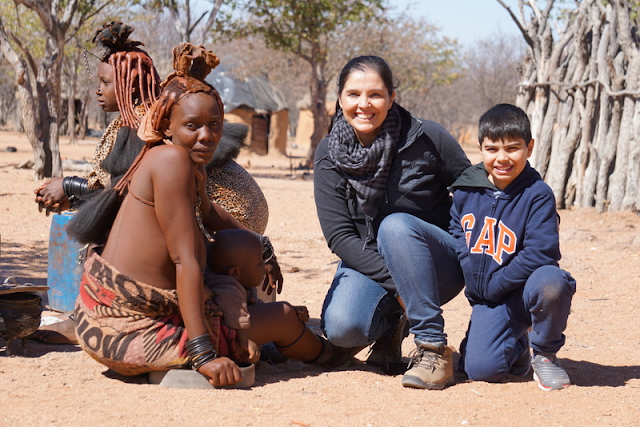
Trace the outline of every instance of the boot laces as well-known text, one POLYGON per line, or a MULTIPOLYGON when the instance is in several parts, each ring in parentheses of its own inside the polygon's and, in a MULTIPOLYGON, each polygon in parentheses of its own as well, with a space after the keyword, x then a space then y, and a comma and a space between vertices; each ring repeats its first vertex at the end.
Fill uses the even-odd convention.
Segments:
POLYGON ((419 364, 433 372, 435 371, 436 367, 439 363, 439 359, 443 358, 440 353, 421 347, 417 347, 411 352, 409 356, 411 360, 410 361, 407 369, 411 369, 415 365, 419 364))

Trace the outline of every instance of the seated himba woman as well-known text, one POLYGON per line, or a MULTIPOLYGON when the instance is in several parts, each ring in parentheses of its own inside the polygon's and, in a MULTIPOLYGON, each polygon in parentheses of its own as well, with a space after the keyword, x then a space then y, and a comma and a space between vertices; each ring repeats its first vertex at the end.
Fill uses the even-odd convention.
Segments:
MULTIPOLYGON (((97 70, 99 82, 96 92, 98 104, 107 113, 118 112, 100 139, 91 162, 92 170, 84 177, 71 176, 50 178, 35 190, 37 204, 41 211, 59 213, 64 210, 76 208, 101 190, 112 186, 128 169, 145 144, 137 136, 137 129, 142 118, 160 93, 160 80, 152 59, 141 47, 144 43, 129 39, 135 28, 120 22, 106 22, 95 32, 93 41, 102 52, 98 57, 101 61, 97 70)), ((257 233, 264 233, 268 218, 268 206, 263 193, 251 175, 233 160, 244 146, 249 126, 226 122, 218 150, 207 166, 207 193, 210 199, 221 206, 246 226, 257 233)), ((50 344, 77 344, 74 323, 68 312, 59 317, 63 321, 41 326, 31 337, 50 344)), ((274 258, 268 267, 271 273, 265 282, 268 286, 267 294, 281 290, 282 276, 274 258)))
POLYGON ((282 302, 259 304, 249 308, 251 322, 238 339, 236 331, 222 323, 222 310, 217 306, 211 290, 204 285, 203 272, 206 260, 205 241, 213 239, 210 232, 230 228, 245 228, 241 224, 207 197, 205 187, 205 166, 211 159, 222 134, 224 110, 219 93, 203 79, 219 62, 217 57, 202 47, 184 43, 173 49, 175 71, 162 84, 162 93, 146 115, 138 132, 145 146, 128 171, 114 188, 103 191, 99 196, 100 209, 80 209, 69 225, 68 231, 77 241, 102 245, 100 250, 92 252, 86 263, 76 307, 76 333, 81 347, 96 360, 123 375, 135 375, 155 370, 190 367, 205 376, 213 386, 233 385, 242 379, 237 363, 256 359, 255 347, 271 341, 288 358, 329 367, 345 364, 345 354, 307 328, 290 304, 282 302))

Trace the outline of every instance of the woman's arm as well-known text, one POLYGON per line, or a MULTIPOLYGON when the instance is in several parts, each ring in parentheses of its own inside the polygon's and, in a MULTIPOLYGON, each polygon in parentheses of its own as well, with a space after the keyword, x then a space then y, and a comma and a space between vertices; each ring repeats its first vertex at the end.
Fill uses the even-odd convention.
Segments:
MULTIPOLYGON (((156 215, 167 244, 168 252, 176 270, 176 284, 181 314, 190 340, 208 333, 207 324, 204 313, 203 273, 204 259, 204 240, 195 220, 194 207, 196 192, 195 171, 187 151, 177 146, 165 146, 156 148, 155 157, 148 159, 154 161, 154 166, 151 174, 156 215)), ((225 357, 219 357, 200 367, 199 372, 208 377, 214 385, 233 384, 242 379, 239 369, 233 361, 225 357)))
POLYGON ((351 215, 349 210, 345 184, 341 174, 327 156, 327 144, 325 139, 317 148, 314 170, 314 190, 317 212, 321 227, 329 248, 352 268, 369 277, 389 289, 396 289, 383 258, 376 250, 366 246, 351 215))
POLYGON ((439 175, 446 187, 452 185, 465 169, 471 166, 469 159, 456 139, 441 125, 435 122, 427 120, 422 120, 423 130, 433 142, 442 160, 442 167, 439 175))

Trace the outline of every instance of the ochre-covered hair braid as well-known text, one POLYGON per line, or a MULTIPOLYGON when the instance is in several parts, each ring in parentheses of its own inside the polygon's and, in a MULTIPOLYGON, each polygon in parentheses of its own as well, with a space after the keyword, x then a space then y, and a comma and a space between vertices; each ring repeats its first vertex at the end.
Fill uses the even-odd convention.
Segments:
POLYGON ((96 32, 93 41, 99 46, 103 47, 105 51, 101 60, 112 65, 114 72, 116 101, 121 115, 124 126, 136 128, 140 125, 140 120, 134 111, 135 104, 142 104, 146 112, 157 98, 160 91, 160 79, 152 60, 146 52, 138 47, 144 43, 137 41, 129 40, 129 35, 134 31, 133 27, 126 25, 121 22, 104 23, 102 28, 96 32))
POLYGON ((216 100, 219 108, 220 114, 224 115, 224 107, 220 96, 217 90, 205 80, 210 71, 217 66, 220 62, 217 56, 203 46, 196 46, 189 43, 183 43, 173 48, 173 62, 174 70, 161 85, 163 91, 145 115, 138 129, 138 136, 145 141, 145 145, 127 172, 114 188, 122 195, 127 187, 131 177, 149 148, 162 141, 168 144, 173 143, 165 137, 166 125, 171 116, 173 110, 182 97, 188 94, 201 92, 209 94, 216 100))

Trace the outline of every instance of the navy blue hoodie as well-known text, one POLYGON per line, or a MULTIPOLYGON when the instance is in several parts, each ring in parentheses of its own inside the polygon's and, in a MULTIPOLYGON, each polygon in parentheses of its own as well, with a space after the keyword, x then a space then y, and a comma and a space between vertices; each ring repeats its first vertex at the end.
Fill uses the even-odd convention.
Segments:
POLYGON ((451 210, 450 232, 454 236, 459 260, 465 276, 466 287, 465 294, 472 304, 494 305, 502 302, 509 293, 522 287, 530 275, 538 268, 545 265, 557 265, 560 258, 558 220, 554 195, 551 189, 528 163, 519 176, 502 191, 489 181, 484 165, 480 163, 468 168, 450 188, 453 193, 453 203, 451 210))

